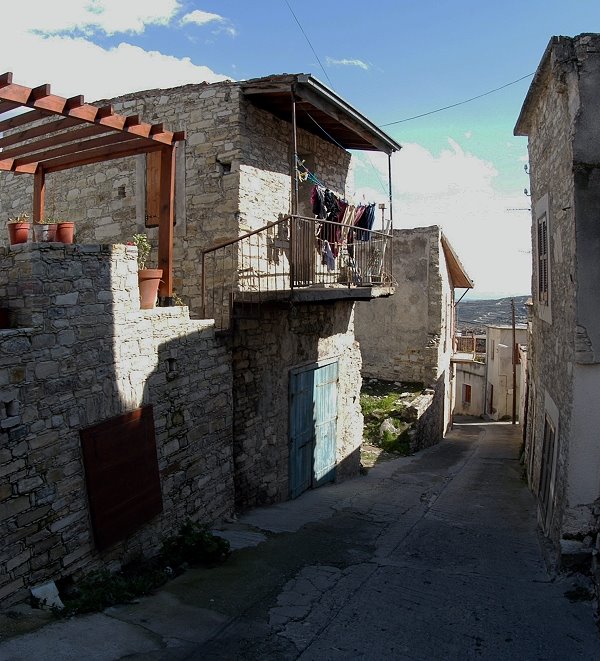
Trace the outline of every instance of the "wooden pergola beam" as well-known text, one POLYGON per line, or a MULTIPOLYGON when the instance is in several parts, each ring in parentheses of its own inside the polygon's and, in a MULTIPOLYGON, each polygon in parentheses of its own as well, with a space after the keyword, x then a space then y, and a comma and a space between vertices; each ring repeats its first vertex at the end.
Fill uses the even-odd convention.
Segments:
MULTIPOLYGON (((3 149, 0 155, 3 159, 14 158, 24 155, 34 153, 38 151, 59 145, 65 145, 67 135, 57 134, 46 138, 25 143, 13 148, 3 149)), ((112 131, 107 127, 93 125, 70 131, 68 137, 70 141, 79 141, 112 131)))
MULTIPOLYGON (((14 129, 27 124, 35 122, 48 117, 47 113, 37 110, 35 111, 31 111, 0 121, 0 132, 14 129)), ((23 107, 19 104, 10 102, 15 107, 23 107)))
POLYGON ((163 273, 159 289, 159 297, 167 300, 167 304, 172 303, 173 291, 173 244, 174 222, 175 190, 175 164, 176 146, 164 147, 161 151, 159 187, 159 221, 158 268, 162 269, 163 273))
MULTIPOLYGON (((69 169, 75 167, 97 163, 155 151, 161 148, 158 144, 147 143, 144 147, 138 143, 131 144, 125 143, 121 145, 115 145, 94 150, 86 153, 85 158, 77 155, 72 155, 61 157, 44 162, 44 169, 48 174, 69 169)), ((23 166, 24 173, 31 166, 23 166)))
POLYGON ((4 102, 0 102, 0 114, 3 114, 19 107, 19 105, 13 102, 12 102, 2 101, 4 102))
POLYGON ((143 137, 150 137, 154 140, 163 144, 171 145, 174 141, 173 133, 169 132, 159 131, 152 135, 152 125, 140 122, 139 117, 135 115, 127 118, 109 113, 103 113, 99 115, 99 107, 83 103, 83 98, 73 97, 69 99, 52 94, 49 85, 42 85, 35 88, 30 88, 12 83, 12 74, 7 74, 0 75, 0 80, 5 81, 0 87, 0 102, 5 101, 53 114, 57 114, 67 117, 73 117, 89 123, 96 123, 105 125, 120 131, 130 132, 143 137))
POLYGON ((93 139, 81 140, 67 145, 63 145, 37 153, 30 154, 20 158, 15 159, 13 167, 15 169, 31 163, 43 163, 59 157, 71 154, 84 154, 87 152, 92 152, 98 148, 128 142, 132 140, 139 140, 138 136, 130 135, 122 136, 118 134, 112 133, 107 135, 99 137, 93 139))

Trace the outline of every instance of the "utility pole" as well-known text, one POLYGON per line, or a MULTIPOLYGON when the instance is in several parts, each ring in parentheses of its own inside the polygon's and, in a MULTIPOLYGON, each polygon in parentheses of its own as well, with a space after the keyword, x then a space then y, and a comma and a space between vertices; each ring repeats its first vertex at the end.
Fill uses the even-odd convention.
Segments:
POLYGON ((512 392, 512 425, 516 424, 516 372, 517 358, 516 354, 517 350, 516 341, 515 312, 515 303, 514 298, 511 300, 512 316, 512 375, 513 379, 512 392))

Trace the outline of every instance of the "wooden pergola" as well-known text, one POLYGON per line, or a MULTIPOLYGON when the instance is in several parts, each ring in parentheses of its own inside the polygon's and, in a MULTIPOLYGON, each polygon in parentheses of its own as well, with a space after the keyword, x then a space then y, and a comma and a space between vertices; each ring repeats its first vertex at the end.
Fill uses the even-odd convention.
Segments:
POLYGON ((49 83, 32 88, 13 83, 13 74, 9 72, 0 75, 0 170, 34 175, 33 221, 39 223, 44 217, 46 175, 75 167, 153 152, 160 152, 160 176, 148 180, 147 185, 159 188, 152 192, 159 200, 159 227, 158 268, 164 269, 159 295, 168 301, 172 296, 175 155, 176 144, 185 138, 184 132, 166 131, 162 123, 150 124, 142 122, 138 115, 115 115, 112 105, 98 106, 86 103, 82 95, 65 98, 52 94, 49 83), (18 109, 29 109, 19 114, 4 118, 5 114, 18 109))

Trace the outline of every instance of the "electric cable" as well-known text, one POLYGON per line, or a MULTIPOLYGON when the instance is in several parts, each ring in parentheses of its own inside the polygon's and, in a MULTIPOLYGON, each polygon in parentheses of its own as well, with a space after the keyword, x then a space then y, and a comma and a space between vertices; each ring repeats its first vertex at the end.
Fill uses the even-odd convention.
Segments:
POLYGON ((462 101, 414 116, 395 121, 378 125, 381 127, 385 127, 409 121, 430 115, 468 103, 496 92, 519 82, 525 79, 533 76, 536 72, 532 72, 515 80, 481 94, 462 101))
POLYGON ((288 0, 284 0, 297 24, 305 38, 307 42, 318 62, 327 80, 332 88, 334 87, 332 82, 327 73, 311 42, 299 21, 297 17, 289 3, 288 0))

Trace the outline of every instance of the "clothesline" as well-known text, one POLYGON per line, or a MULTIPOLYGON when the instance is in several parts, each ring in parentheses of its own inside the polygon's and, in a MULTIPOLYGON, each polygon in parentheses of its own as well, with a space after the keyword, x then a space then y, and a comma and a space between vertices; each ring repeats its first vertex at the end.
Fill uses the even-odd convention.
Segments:
POLYGON ((365 200, 364 195, 362 200, 354 200, 349 202, 346 195, 335 193, 334 187, 328 186, 314 173, 309 170, 304 164, 304 162, 297 157, 296 161, 297 165, 296 170, 299 181, 304 182, 309 182, 324 189, 333 191, 336 196, 345 202, 352 204, 355 206, 363 205, 367 206, 376 203, 365 200))

